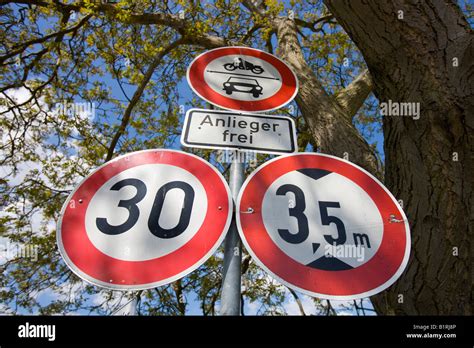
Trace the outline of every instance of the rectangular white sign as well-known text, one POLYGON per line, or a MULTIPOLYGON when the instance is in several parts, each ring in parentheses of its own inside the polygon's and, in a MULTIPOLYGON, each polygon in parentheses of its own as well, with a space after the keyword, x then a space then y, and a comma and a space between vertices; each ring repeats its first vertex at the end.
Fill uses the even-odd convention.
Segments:
POLYGON ((291 117, 256 114, 245 114, 229 111, 194 109, 189 109, 186 114, 183 130, 181 137, 181 142, 184 146, 201 148, 220 149, 230 149, 251 150, 262 153, 279 154, 292 153, 297 152, 296 133, 295 121, 291 117))

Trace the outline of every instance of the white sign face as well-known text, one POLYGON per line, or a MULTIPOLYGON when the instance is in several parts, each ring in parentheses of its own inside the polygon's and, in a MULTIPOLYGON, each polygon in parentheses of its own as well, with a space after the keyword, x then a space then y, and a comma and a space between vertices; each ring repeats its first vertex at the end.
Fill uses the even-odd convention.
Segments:
POLYGON ((114 159, 95 170, 78 185, 65 202, 58 225, 57 241, 62 257, 73 272, 86 281, 105 288, 127 290, 147 289, 169 283, 184 276, 204 263, 220 245, 230 224, 232 215, 232 198, 227 184, 221 174, 209 163, 196 156, 182 152, 162 149, 155 149, 131 153, 114 159))
POLYGON ((263 51, 251 48, 234 46, 218 48, 205 52, 197 57, 190 65, 187 72, 187 79, 190 86, 197 95, 208 102, 225 109, 250 112, 259 112, 277 109, 289 103, 296 96, 298 89, 298 82, 296 76, 286 64, 276 57, 263 51))
POLYGON ((184 169, 174 166, 163 164, 148 164, 124 170, 109 180, 94 194, 87 209, 85 220, 87 234, 94 246, 110 257, 130 261, 143 261, 158 258, 173 252, 183 246, 196 234, 203 222, 207 212, 207 198, 206 193, 202 185, 196 177, 184 169), (129 210, 123 207, 117 209, 117 202, 130 200, 137 194, 137 187, 129 184, 118 190, 111 188, 120 183, 131 178, 141 181, 150 190, 165 187, 170 188, 173 183, 180 183, 173 189, 167 190, 163 203, 161 212, 156 224, 165 230, 171 230, 179 224, 186 200, 190 201, 189 192, 193 192, 193 200, 186 228, 179 234, 172 238, 160 238, 149 232, 149 217, 147 213, 152 211, 155 200, 155 194, 146 194, 141 201, 137 203, 137 207, 142 213, 138 215, 136 223, 125 233, 117 234, 106 234, 98 228, 103 226, 97 223, 97 218, 102 219, 112 226, 120 226, 126 222, 130 215, 129 210))
POLYGON ((381 244, 384 223, 376 206, 368 194, 352 181, 339 174, 309 169, 289 172, 275 180, 265 193, 262 206, 262 214, 265 227, 275 244, 290 257, 301 264, 325 270, 335 270, 350 269, 361 266, 373 257, 381 244), (287 217, 289 210, 298 210, 303 203, 305 205, 304 214, 306 216, 308 235, 306 239, 299 243, 294 243, 293 235, 297 234, 301 228, 298 224, 298 220, 287 217), (300 195, 301 191, 305 195, 305 202, 300 195), (290 234, 281 232, 286 229, 290 234))
POLYGON ((278 154, 293 153, 297 151, 295 123, 293 119, 283 116, 279 116, 255 114, 243 114, 230 112, 210 110, 192 109, 187 112, 181 139, 183 145, 191 147, 218 149, 230 149, 251 150, 264 153, 278 154))

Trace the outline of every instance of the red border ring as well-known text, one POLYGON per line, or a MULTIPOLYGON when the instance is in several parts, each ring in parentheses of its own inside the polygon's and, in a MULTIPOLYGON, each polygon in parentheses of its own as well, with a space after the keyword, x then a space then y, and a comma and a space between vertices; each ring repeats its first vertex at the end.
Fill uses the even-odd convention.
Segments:
POLYGON ((208 102, 224 109, 254 112, 260 112, 274 110, 282 107, 292 101, 298 92, 298 82, 295 74, 283 61, 272 55, 266 52, 248 47, 233 46, 213 49, 205 52, 201 54, 192 61, 187 71, 187 79, 189 84, 195 93, 208 102), (273 96, 257 101, 243 101, 230 98, 222 95, 216 92, 205 83, 204 72, 209 63, 220 57, 232 54, 243 54, 265 60, 276 68, 282 77, 282 86, 273 96))
POLYGON ((276 158, 262 165, 247 178, 239 194, 237 202, 238 211, 237 224, 241 238, 248 251, 262 268, 284 284, 303 293, 316 297, 339 300, 345 300, 369 297, 385 289, 395 282, 403 272, 407 264, 410 251, 410 233, 406 216, 391 193, 374 177, 368 172, 352 163, 331 155, 300 153, 276 158), (354 269, 339 271, 328 271, 315 269, 301 264, 286 255, 273 241, 266 230, 262 218, 262 205, 265 192, 274 181, 286 173, 303 168, 317 168, 337 173, 344 176, 362 188, 371 198, 379 210, 384 226, 382 242, 377 252, 368 262, 354 269), (389 223, 391 214, 405 223, 389 223), (251 207, 255 211, 251 214, 245 213, 251 207))
POLYGON ((180 151, 161 149, 134 152, 118 157, 96 169, 84 179, 69 196, 63 206, 57 228, 57 241, 60 252, 69 268, 81 278, 95 285, 112 289, 137 290, 152 288, 169 283, 186 275, 202 265, 218 248, 225 236, 232 218, 232 198, 228 185, 220 173, 210 164, 197 156, 180 151), (85 216, 90 200, 100 187, 113 176, 127 169, 141 165, 156 163, 178 166, 196 176, 205 189, 208 202, 206 216, 201 227, 188 243, 171 253, 158 258, 144 261, 126 261, 108 256, 94 246, 87 235, 85 224, 85 216), (75 199, 75 209, 70 208, 71 199, 75 199), (82 198, 82 204, 78 203, 82 198))

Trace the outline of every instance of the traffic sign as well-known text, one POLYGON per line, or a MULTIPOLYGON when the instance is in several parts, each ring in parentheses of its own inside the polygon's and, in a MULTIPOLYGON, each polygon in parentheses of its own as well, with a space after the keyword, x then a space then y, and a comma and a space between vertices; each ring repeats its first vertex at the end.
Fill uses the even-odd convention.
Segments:
POLYGON ((130 153, 115 159, 96 169, 78 185, 65 202, 58 225, 57 241, 62 257, 73 272, 86 281, 105 288, 128 290, 146 289, 169 283, 186 275, 204 263, 214 252, 222 241, 231 221, 233 202, 228 186, 221 174, 207 162, 196 156, 178 151, 157 149, 130 153))
POLYGON ((181 139, 181 143, 186 146, 199 148, 251 150, 264 153, 279 154, 292 153, 297 151, 296 135, 295 124, 292 118, 284 116, 279 116, 255 114, 245 114, 234 112, 211 110, 195 109, 187 110, 181 139))
POLYGON ((298 85, 296 76, 286 64, 275 56, 260 50, 244 47, 224 47, 207 51, 195 58, 188 68, 187 73, 187 81, 195 93, 208 102, 222 108, 241 111, 258 112, 278 109, 293 100, 297 93, 298 85))
POLYGON ((410 250, 410 233, 406 216, 391 193, 373 176, 363 169, 349 162, 333 156, 311 153, 300 153, 276 158, 262 165, 247 178, 239 194, 237 205, 237 225, 243 242, 248 251, 262 268, 289 287, 315 297, 342 300, 355 299, 371 296, 389 287, 403 272, 407 264, 410 250))

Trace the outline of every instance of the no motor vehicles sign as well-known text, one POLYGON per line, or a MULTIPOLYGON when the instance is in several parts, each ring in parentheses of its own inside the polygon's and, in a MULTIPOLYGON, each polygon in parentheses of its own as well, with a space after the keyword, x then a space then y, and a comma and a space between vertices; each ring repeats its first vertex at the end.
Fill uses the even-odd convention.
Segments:
POLYGON ((194 92, 198 94, 201 98, 219 107, 233 110, 255 112, 274 110, 286 105, 296 96, 298 88, 297 78, 290 68, 282 61, 276 57, 263 51, 246 47, 224 47, 204 52, 195 59, 190 65, 187 72, 187 80, 194 92))

